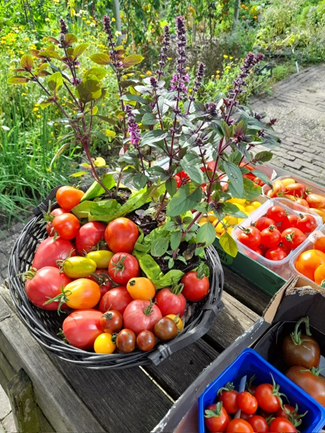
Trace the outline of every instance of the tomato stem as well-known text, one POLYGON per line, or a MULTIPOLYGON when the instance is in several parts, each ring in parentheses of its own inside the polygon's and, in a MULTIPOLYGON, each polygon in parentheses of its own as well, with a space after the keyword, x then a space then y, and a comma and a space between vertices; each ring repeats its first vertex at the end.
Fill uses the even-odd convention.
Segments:
POLYGON ((291 336, 292 342, 296 345, 300 345, 306 340, 302 340, 301 337, 301 331, 299 328, 302 323, 306 324, 305 325, 306 335, 308 336, 312 336, 309 325, 309 317, 305 316, 307 317, 303 317, 296 323, 294 331, 290 334, 291 336))
POLYGON ((218 402, 216 405, 216 406, 215 410, 205 410, 205 418, 220 417, 223 404, 221 403, 223 402, 218 402))
POLYGON ((57 310, 58 316, 62 312, 62 308, 61 310, 62 305, 68 301, 69 300, 68 297, 69 296, 72 294, 71 290, 65 290, 63 285, 61 288, 61 293, 52 298, 50 298, 42 305, 46 305, 52 302, 56 302, 59 301, 57 310))

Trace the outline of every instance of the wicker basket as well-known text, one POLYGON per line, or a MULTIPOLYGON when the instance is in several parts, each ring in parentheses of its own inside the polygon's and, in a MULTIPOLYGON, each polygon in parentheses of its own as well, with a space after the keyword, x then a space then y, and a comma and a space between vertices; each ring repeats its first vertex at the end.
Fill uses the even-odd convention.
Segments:
POLYGON ((12 249, 8 265, 8 276, 10 293, 20 317, 31 333, 39 343, 62 359, 82 367, 97 369, 118 369, 143 365, 158 364, 173 353, 187 346, 202 337, 209 329, 215 316, 222 307, 221 297, 223 286, 223 272, 218 254, 213 247, 207 248, 206 255, 207 263, 210 268, 210 285, 211 289, 207 298, 198 303, 190 304, 187 309, 184 329, 177 338, 166 343, 158 344, 151 352, 142 352, 138 350, 128 354, 98 354, 85 351, 69 345, 57 336, 59 330, 65 317, 64 315, 57 316, 56 311, 43 310, 31 304, 27 298, 21 274, 30 268, 38 243, 47 236, 44 224, 40 224, 43 210, 47 209, 48 204, 46 199, 35 211, 36 216, 27 223, 12 249))

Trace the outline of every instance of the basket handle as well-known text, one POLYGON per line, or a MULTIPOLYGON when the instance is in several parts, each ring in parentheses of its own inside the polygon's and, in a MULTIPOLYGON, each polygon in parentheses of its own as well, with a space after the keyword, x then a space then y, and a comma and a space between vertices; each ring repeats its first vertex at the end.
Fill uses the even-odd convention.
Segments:
POLYGON ((48 210, 49 204, 51 200, 51 202, 55 199, 57 190, 63 185, 59 185, 52 189, 46 198, 37 206, 33 209, 33 213, 36 217, 37 216, 41 215, 48 210))

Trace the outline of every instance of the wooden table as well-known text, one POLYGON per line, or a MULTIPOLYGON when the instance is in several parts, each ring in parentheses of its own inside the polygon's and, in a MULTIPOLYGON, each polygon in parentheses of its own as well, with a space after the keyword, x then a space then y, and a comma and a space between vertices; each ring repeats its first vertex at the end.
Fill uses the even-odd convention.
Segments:
POLYGON ((157 425, 174 403, 205 368, 240 335, 249 328, 258 320, 270 298, 253 287, 249 286, 240 278, 225 268, 225 289, 223 296, 224 308, 216 317, 210 331, 197 342, 174 354, 157 366, 139 367, 121 370, 94 370, 84 369, 62 360, 42 348, 21 322, 13 308, 8 289, 4 286, 0 286, 0 383, 7 392, 12 404, 18 432, 81 432, 144 433, 149 432, 157 425))

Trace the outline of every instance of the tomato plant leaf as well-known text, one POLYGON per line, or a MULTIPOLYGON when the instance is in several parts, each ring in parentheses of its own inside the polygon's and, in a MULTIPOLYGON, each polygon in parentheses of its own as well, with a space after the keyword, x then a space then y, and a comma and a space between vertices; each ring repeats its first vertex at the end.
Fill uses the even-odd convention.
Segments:
POLYGON ((207 246, 211 245, 214 242, 216 235, 215 229, 213 225, 208 220, 208 222, 199 227, 196 238, 197 243, 204 244, 207 246))
POLYGON ((241 198, 244 192, 244 186, 242 174, 240 169, 237 165, 232 162, 226 161, 223 162, 224 169, 228 177, 229 181, 229 190, 233 197, 241 198))
POLYGON ((111 60, 109 55, 106 53, 95 53, 97 54, 92 54, 89 58, 95 63, 101 65, 109 65, 111 60))
POLYGON ((231 235, 226 232, 224 232, 219 239, 219 242, 224 251, 232 257, 236 257, 238 252, 238 247, 236 242, 232 237, 231 235))
POLYGON ((167 207, 167 215, 173 217, 180 215, 192 209, 194 209, 197 204, 200 203, 202 196, 202 192, 200 187, 198 187, 191 183, 188 183, 178 189, 177 193, 173 196, 169 203, 167 207))
POLYGON ((90 221, 100 221, 108 223, 113 220, 121 207, 121 205, 114 199, 110 199, 106 200, 101 200, 97 202, 86 200, 74 207, 72 211, 75 216, 80 219, 86 218, 90 221))
POLYGON ((156 289, 161 289, 163 288, 172 286, 177 284, 180 280, 184 274, 182 271, 173 269, 173 270, 168 271, 165 275, 163 275, 158 279, 154 282, 156 289))

